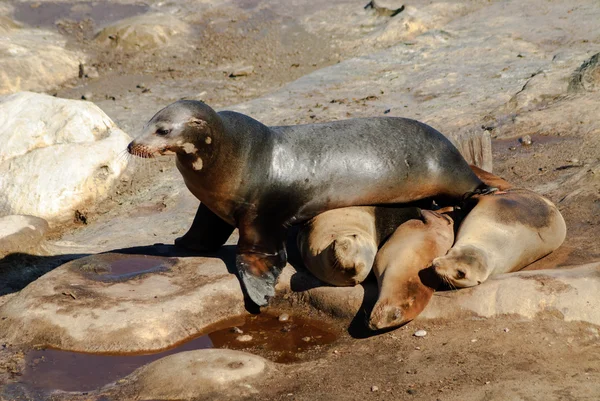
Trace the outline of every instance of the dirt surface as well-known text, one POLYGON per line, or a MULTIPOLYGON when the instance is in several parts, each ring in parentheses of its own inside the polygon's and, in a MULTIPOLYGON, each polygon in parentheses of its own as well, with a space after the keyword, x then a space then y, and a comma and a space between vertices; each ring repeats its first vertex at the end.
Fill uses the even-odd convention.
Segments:
MULTIPOLYGON (((549 312, 531 322, 509 316, 491 319, 467 318, 457 321, 417 321, 394 331, 364 338, 361 332, 345 333, 333 344, 323 348, 320 356, 311 361, 289 365, 284 376, 263 390, 259 399, 280 400, 510 400, 596 400, 600 398, 600 335, 597 327, 582 322, 567 322, 549 312), (412 336, 419 328, 429 333, 422 339, 412 336)), ((310 72, 359 53, 354 44, 346 49, 339 40, 307 32, 287 13, 277 9, 253 8, 251 1, 242 6, 227 6, 188 16, 186 21, 194 23, 195 40, 184 47, 174 46, 152 52, 131 54, 106 51, 93 42, 94 21, 57 24, 57 30, 71 38, 71 46, 84 49, 92 56, 88 67, 99 71, 99 78, 82 77, 52 91, 60 97, 79 98, 87 93, 126 131, 134 135, 159 108, 178 98, 200 99, 217 108, 260 96, 310 72), (231 77, 232 67, 238 65, 253 65, 255 72, 247 76, 231 77)), ((584 124, 559 130, 528 123, 527 119, 512 118, 492 128, 494 172, 520 187, 541 191, 559 206, 568 226, 567 240, 558 251, 528 267, 532 269, 572 265, 600 260, 600 163, 600 138, 597 132, 587 132, 584 124), (533 145, 525 146, 517 140, 524 135, 532 135, 533 145)), ((168 208, 174 201, 169 197, 154 199, 148 188, 161 184, 175 192, 184 190, 170 158, 143 162, 134 159, 113 195, 100 204, 83 208, 73 225, 54 227, 49 239, 59 239, 85 226, 133 213, 154 212, 168 208)), ((23 353, 0 347, 0 381, 16 381, 24 368, 23 353)), ((96 396, 80 394, 50 398, 31 392, 12 392, 5 389, 0 399, 32 399, 113 400, 121 399, 117 390, 96 396)), ((556 115, 562 111, 550 103, 531 112, 556 115)), ((319 7, 317 2, 307 2, 306 7, 319 7)))

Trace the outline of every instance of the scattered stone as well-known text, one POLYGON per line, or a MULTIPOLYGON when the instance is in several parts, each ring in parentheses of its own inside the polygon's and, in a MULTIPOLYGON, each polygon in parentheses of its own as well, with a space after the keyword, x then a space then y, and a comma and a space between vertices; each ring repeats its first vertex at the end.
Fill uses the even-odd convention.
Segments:
POLYGON ((519 142, 524 146, 529 146, 532 144, 532 140, 530 135, 525 135, 519 139, 519 142))
POLYGON ((281 322, 285 322, 289 320, 290 318, 289 314, 285 313, 281 313, 283 314, 279 315, 278 320, 281 322))
POLYGON ((241 66, 236 68, 232 70, 228 76, 231 78, 247 76, 253 73, 254 73, 254 67, 250 65, 251 66, 241 66))
POLYGON ((242 334, 245 333, 241 329, 237 327, 233 327, 232 329, 231 327, 231 332, 238 334, 242 334))
POLYGON ((414 350, 420 350, 422 349, 418 346, 414 348, 416 349, 414 350))
POLYGON ((153 362, 137 370, 126 378, 128 383, 120 390, 138 399, 185 400, 208 399, 220 399, 234 397, 247 396, 256 392, 255 388, 277 371, 276 367, 270 362, 258 356, 243 352, 225 349, 205 349, 178 353, 163 358, 153 362))
POLYGON ((416 331, 413 335, 413 336, 418 337, 425 337, 427 334, 428 333, 424 330, 420 330, 416 331))
POLYGON ((511 330, 508 328, 504 328, 503 331, 507 333, 508 332, 511 330))
POLYGON ((81 99, 84 100, 88 100, 88 101, 92 99, 93 97, 93 93, 91 92, 87 92, 83 95, 82 95, 81 99))
POLYGON ((173 38, 189 31, 188 25, 173 16, 166 14, 148 14, 124 19, 102 30, 95 39, 99 44, 120 50, 129 51, 136 51, 142 49, 154 49, 169 45, 173 42, 173 38))
POLYGON ((471 342, 474 343, 478 341, 477 339, 471 339, 471 342))
POLYGON ((416 394, 416 390, 412 389, 408 389, 407 392, 408 394, 412 395, 416 394))
POLYGON ((92 66, 93 67, 86 67, 85 70, 85 77, 90 79, 94 79, 99 78, 100 75, 97 68, 92 66))
POLYGON ((310 342, 311 341, 311 337, 310 337, 306 336, 308 337, 303 337, 302 340, 306 342, 310 342))
POLYGON ((253 337, 251 335, 245 334, 237 337, 236 340, 242 342, 249 342, 253 340, 253 337))
POLYGON ((8 215, 10 216, 0 217, 0 258, 15 252, 37 254, 45 233, 48 228, 48 223, 43 219, 34 216, 16 215, 8 215))
MULTIPOLYGON (((50 89, 70 79, 78 78, 80 60, 85 58, 82 53, 71 50, 67 50, 66 39, 57 33, 36 29, 4 29, 0 28, 1 37, 0 44, 0 95, 26 90, 37 91, 42 91, 50 89)), ((7 25, 0 20, 0 25, 7 25)))
POLYGON ((21 92, 0 98, 0 115, 4 117, 0 130, 0 142, 4 144, 0 149, 0 215, 22 214, 38 216, 48 220, 67 220, 72 218, 72 214, 80 205, 93 203, 106 197, 127 164, 127 158, 119 157, 131 139, 125 132, 121 131, 101 109, 92 103, 58 98, 29 92, 21 92))
POLYGON ((597 53, 583 63, 575 72, 571 78, 568 90, 572 92, 583 91, 595 91, 600 89, 600 53, 597 53))
POLYGON ((379 391, 379 390, 378 386, 375 386, 375 385, 371 387, 371 392, 375 392, 379 391))
POLYGON ((364 6, 365 10, 371 8, 376 10, 379 15, 381 15, 393 17, 402 12, 405 8, 403 1, 393 0, 372 0, 364 6))

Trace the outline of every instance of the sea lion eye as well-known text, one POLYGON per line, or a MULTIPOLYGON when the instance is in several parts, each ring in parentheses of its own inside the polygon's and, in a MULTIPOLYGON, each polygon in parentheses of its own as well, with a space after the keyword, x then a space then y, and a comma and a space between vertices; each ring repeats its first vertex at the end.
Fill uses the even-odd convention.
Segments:
POLYGON ((466 275, 464 271, 459 269, 460 270, 457 270, 456 274, 456 278, 459 279, 464 279, 466 275))
POLYGON ((156 134, 161 136, 165 136, 169 134, 171 130, 163 128, 160 128, 156 130, 156 134))

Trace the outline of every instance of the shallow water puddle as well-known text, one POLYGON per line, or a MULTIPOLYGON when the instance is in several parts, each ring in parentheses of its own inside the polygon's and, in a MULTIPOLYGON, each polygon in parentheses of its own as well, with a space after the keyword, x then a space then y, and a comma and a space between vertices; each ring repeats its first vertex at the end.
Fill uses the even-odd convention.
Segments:
POLYGON ((102 25, 111 23, 126 18, 141 14, 145 12, 149 9, 148 5, 142 3, 132 4, 125 4, 113 3, 106 1, 100 1, 96 2, 18 2, 14 3, 14 18, 19 21, 32 26, 46 27, 53 26, 58 20, 70 20, 79 22, 89 18, 93 20, 97 25, 102 25))
POLYGON ((293 315, 280 320, 280 316, 268 313, 253 316, 240 317, 218 323, 210 334, 194 338, 165 351, 150 354, 116 355, 88 354, 50 349, 29 351, 26 356, 26 368, 21 381, 39 389, 50 390, 78 391, 82 392, 94 390, 124 377, 143 365, 172 354, 185 351, 210 348, 224 348, 250 351, 279 363, 288 363, 302 360, 307 352, 317 350, 320 346, 333 343, 337 338, 335 331, 327 324, 321 321, 293 315))
POLYGON ((92 259, 86 258, 74 263, 73 267, 91 280, 107 282, 114 282, 125 281, 145 274, 162 272, 167 271, 176 263, 176 259, 155 256, 141 255, 131 255, 111 253, 97 255, 92 259))

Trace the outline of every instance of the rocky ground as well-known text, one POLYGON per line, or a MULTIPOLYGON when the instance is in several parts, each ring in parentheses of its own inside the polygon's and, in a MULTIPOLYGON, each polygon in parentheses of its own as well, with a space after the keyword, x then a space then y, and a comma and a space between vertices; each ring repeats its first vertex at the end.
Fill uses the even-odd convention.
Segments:
MULTIPOLYGON (((86 98, 100 107, 122 130, 134 136, 157 110, 178 98, 199 99, 216 108, 239 110, 269 124, 291 124, 384 114, 418 118, 454 138, 481 137, 473 154, 505 179, 546 196, 557 204, 569 227, 565 245, 529 268, 571 267, 600 261, 599 231, 600 193, 600 125, 597 118, 600 101, 599 29, 600 7, 593 1, 556 2, 538 1, 412 1, 396 17, 352 1, 218 2, 148 2, 143 4, 120 0, 99 9, 94 3, 0 2, 0 32, 6 35, 0 42, 1 93, 30 90, 72 99, 86 98), (18 46, 55 63, 45 71, 35 70, 37 63, 2 55, 15 53, 18 46)), ((552 290, 539 304, 529 305, 530 298, 523 294, 523 309, 533 315, 469 313, 414 321, 401 329, 373 336, 360 329, 361 316, 328 317, 342 331, 337 342, 323 347, 305 362, 280 366, 257 387, 261 399, 300 399, 563 400, 594 400, 600 396, 598 321, 572 310, 543 307, 559 298, 552 290), (423 339, 412 336, 419 328, 428 331, 423 339)), ((23 295, 15 292, 70 259, 97 252, 170 243, 187 230, 198 202, 186 191, 171 159, 148 160, 129 159, 129 167, 103 201, 79 204, 70 221, 50 221, 41 255, 9 255, 0 261, 0 306, 23 295)), ((0 355, 0 381, 14 383, 24 371, 25 361, 13 338, 0 355)), ((124 385, 89 394, 54 395, 52 399, 131 399, 136 390, 124 385)), ((7 386, 0 393, 5 399, 44 399, 50 396, 7 386)), ((457 303, 460 294, 436 293, 432 306, 457 303)), ((313 315, 293 298, 281 301, 281 307, 313 315)), ((215 269, 220 285, 234 286, 215 269)), ((353 296, 358 305, 345 308, 355 313, 361 306, 361 297, 353 296)), ((586 289, 584 278, 575 299, 586 289)))

